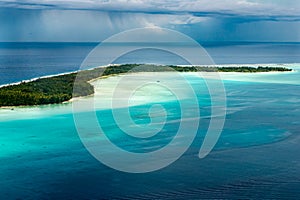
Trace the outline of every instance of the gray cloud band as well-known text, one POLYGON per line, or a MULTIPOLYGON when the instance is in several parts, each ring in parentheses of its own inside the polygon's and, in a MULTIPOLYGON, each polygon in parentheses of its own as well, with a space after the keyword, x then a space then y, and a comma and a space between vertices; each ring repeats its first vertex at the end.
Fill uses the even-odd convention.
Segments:
POLYGON ((106 12, 122 12, 139 13, 177 15, 182 15, 187 14, 195 17, 200 16, 211 17, 218 16, 238 18, 249 18, 253 20, 261 20, 272 21, 276 20, 283 21, 299 21, 299 5, 298 1, 289 0, 269 2, 258 0, 254 1, 246 0, 242 1, 222 0, 216 0, 212 4, 210 0, 194 1, 187 0, 161 1, 120 1, 116 0, 110 1, 101 1, 97 0, 83 1, 68 1, 46 0, 42 1, 34 0, 20 1, 22 0, 7 0, 3 1, 0 1, 0 5, 3 7, 22 8, 27 9, 43 9, 47 10, 51 9, 56 10, 94 10, 106 12))
MULTIPOLYGON (((155 151, 143 153, 138 153, 127 151, 112 142, 107 136, 100 124, 96 115, 95 102, 95 98, 88 98, 84 101, 73 101, 73 114, 78 134, 82 142, 89 152, 97 159, 104 164, 114 169, 125 172, 134 173, 143 173, 158 170, 167 166, 174 162, 183 155, 185 151, 189 148, 197 134, 200 117, 200 112, 198 100, 193 89, 190 85, 180 73, 174 71, 173 75, 185 88, 184 95, 170 82, 159 83, 160 86, 167 89, 179 99, 184 99, 187 95, 189 98, 189 104, 180 103, 181 119, 176 135, 167 145, 155 151), (190 109, 190 104, 194 106, 193 113, 190 109)), ((205 50, 195 41, 187 36, 178 32, 166 29, 156 28, 143 28, 123 32, 113 36, 100 44, 88 55, 82 64, 81 69, 86 69, 93 64, 105 65, 113 63, 116 59, 133 51, 144 49, 157 49, 172 53, 179 56, 192 65, 214 64, 212 60, 205 50), (131 45, 119 45, 125 43, 131 45), (102 60, 98 60, 100 54, 102 60), (143 46, 139 46, 142 42, 143 46)), ((131 118, 129 107, 129 101, 133 94, 139 88, 151 83, 145 78, 135 82, 135 85, 128 88, 128 92, 124 95, 120 96, 120 89, 116 86, 112 100, 111 107, 114 119, 119 128, 128 135, 139 139, 152 137, 160 131, 165 123, 168 123, 165 116, 162 121, 157 121, 149 115, 151 120, 148 126, 144 127, 137 126, 131 118), (116 111, 116 100, 118 105, 128 108, 123 114, 116 111), (147 130, 147 134, 142 136, 135 133, 142 132, 147 130), (130 129, 127 127, 134 127, 134 132, 130 129), (162 125, 157 127, 157 123, 162 125), (151 129, 154 125, 155 129, 151 129)), ((204 140, 199 152, 199 157, 204 158, 213 148, 218 140, 224 125, 226 113, 226 97, 224 87, 218 72, 203 73, 199 72, 199 75, 204 79, 210 95, 211 103, 211 120, 204 140)), ((166 112, 160 103, 153 109, 159 109, 166 117, 166 112)), ((143 71, 143 65, 131 70, 134 72, 143 71)), ((80 72, 76 79, 80 80, 80 72)), ((126 85, 126 80, 121 83, 126 85)))

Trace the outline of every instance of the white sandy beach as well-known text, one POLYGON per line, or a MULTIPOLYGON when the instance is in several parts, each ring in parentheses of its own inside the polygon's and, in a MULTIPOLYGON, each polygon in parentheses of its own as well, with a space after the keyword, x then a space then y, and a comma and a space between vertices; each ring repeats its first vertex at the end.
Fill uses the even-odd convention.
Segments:
POLYGON ((107 78, 99 78, 89 82, 95 87, 95 92, 93 96, 89 97, 81 97, 72 99, 71 101, 93 101, 94 105, 96 109, 100 109, 117 108, 139 105, 156 102, 163 102, 172 101, 179 99, 189 98, 192 94, 191 95, 192 90, 187 89, 189 86, 187 82, 184 77, 185 73, 169 72, 141 72, 137 73, 132 73, 123 75, 111 76, 107 78))
MULTIPOLYGON (((226 81, 258 82, 273 83, 299 84, 299 80, 293 78, 295 74, 299 73, 297 64, 296 67, 293 67, 294 71, 290 72, 277 72, 255 73, 247 73, 225 72, 220 73, 190 72, 185 73, 171 72, 143 72, 118 75, 95 79, 90 82, 95 87, 95 93, 91 96, 75 98, 62 104, 35 106, 13 107, 0 108, 1 120, 35 118, 43 116, 64 114, 68 113, 72 113, 72 105, 74 101, 89 102, 94 104, 95 109, 105 109, 118 108, 138 105, 156 102, 162 102, 173 101, 177 99, 183 99, 191 97, 194 94, 188 89, 190 86, 184 78, 188 76, 198 76, 208 78, 217 78, 226 81), (288 76, 292 78, 280 78, 283 76, 288 76)), ((287 65, 291 67, 296 65, 287 65)))

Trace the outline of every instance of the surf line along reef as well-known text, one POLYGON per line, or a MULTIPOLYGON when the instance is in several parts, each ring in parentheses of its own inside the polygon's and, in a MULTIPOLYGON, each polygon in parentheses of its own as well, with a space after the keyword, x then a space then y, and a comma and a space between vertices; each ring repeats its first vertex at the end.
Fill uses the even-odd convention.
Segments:
POLYGON ((223 66, 219 67, 205 66, 179 66, 169 65, 165 66, 161 65, 144 65, 140 69, 141 64, 123 64, 121 65, 110 65, 106 67, 101 67, 60 75, 56 75, 37 79, 16 84, 7 85, 0 87, 0 107, 15 106, 26 106, 62 103, 76 97, 86 96, 94 94, 94 87, 88 82, 94 79, 102 77, 105 78, 114 75, 135 72, 165 72, 169 71, 188 72, 235 72, 246 73, 269 72, 282 72, 291 71, 293 70, 283 67, 273 67, 265 66, 251 67, 245 66, 231 67, 223 66), (76 83, 76 91, 73 91, 74 85, 76 83))

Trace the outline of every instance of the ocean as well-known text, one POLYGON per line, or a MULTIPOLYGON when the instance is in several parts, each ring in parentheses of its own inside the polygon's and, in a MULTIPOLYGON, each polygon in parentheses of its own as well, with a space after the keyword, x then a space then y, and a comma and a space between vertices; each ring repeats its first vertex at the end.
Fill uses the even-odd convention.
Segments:
MULTIPOLYGON (((147 90, 152 98, 157 95, 155 102, 147 102, 130 106, 130 114, 134 122, 147 130, 147 126, 151 120, 167 120, 160 133, 150 138, 136 139, 127 136, 119 125, 134 133, 136 126, 130 127, 125 120, 117 124, 114 117, 114 112, 122 114, 127 112, 126 106, 110 109, 96 108, 96 116, 108 138, 124 150, 137 153, 151 152, 168 145, 175 136, 182 120, 191 125, 195 119, 182 115, 181 106, 187 105, 190 114, 200 106, 200 121, 196 136, 189 148, 178 160, 166 167, 149 173, 128 173, 115 170, 103 164, 94 158, 84 146, 78 134, 72 111, 72 103, 18 108, 0 110, 0 199, 7 199, 258 199, 300 199, 300 158, 298 154, 300 150, 300 76, 299 43, 239 43, 227 44, 209 44, 203 45, 216 64, 234 64, 243 65, 275 63, 279 66, 291 67, 294 72, 247 74, 221 74, 227 98, 226 121, 221 135, 212 152, 205 158, 199 160, 198 153, 210 123, 212 102, 204 80, 196 74, 186 73, 181 75, 195 93, 198 104, 191 104, 191 98, 171 99, 166 91, 149 86, 147 90), (162 119, 161 110, 152 110, 152 114, 147 113, 156 104, 164 107, 167 117, 162 119)), ((43 76, 78 70, 85 57, 96 44, 82 44, 8 43, 2 43, 0 49, 0 84, 6 84, 43 76)), ((187 63, 171 54, 147 50, 126 55, 118 59, 114 63, 132 63, 185 64, 187 63)), ((178 90, 185 92, 186 88, 174 80, 170 80, 178 90)), ((114 148, 103 146, 103 154, 115 153, 114 148)), ((113 77, 103 81, 108 87, 119 77, 113 77)), ((100 142, 105 138, 101 135, 96 138, 91 135, 89 139, 100 142)), ((147 96, 143 90, 139 90, 137 97, 147 96)), ((86 119, 83 124, 88 128, 93 123, 86 119)), ((187 129, 182 141, 191 133, 187 129)), ((169 79, 159 79, 161 84, 169 79)), ((141 166, 149 164, 146 160, 141 166)), ((160 163, 160 159, 154 161, 160 163)))

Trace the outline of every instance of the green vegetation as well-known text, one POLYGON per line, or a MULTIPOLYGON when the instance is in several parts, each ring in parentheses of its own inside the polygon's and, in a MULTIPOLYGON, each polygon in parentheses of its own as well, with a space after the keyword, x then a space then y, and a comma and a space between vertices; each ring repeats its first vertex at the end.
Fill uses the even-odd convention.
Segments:
POLYGON ((221 67, 217 68, 218 72, 238 72, 249 73, 266 72, 277 72, 292 71, 292 69, 290 69, 282 67, 264 67, 260 66, 256 68, 252 67, 243 66, 241 67, 221 67))
POLYGON ((60 103, 69 100, 73 97, 86 96, 94 93, 94 88, 89 82, 90 80, 104 76, 132 72, 164 72, 168 71, 189 72, 195 72, 199 71, 206 72, 248 72, 255 73, 253 72, 291 71, 291 69, 280 67, 260 67, 256 68, 252 67, 205 67, 195 66, 191 67, 169 66, 144 65, 134 64, 124 64, 126 65, 114 66, 110 66, 103 68, 98 68, 76 72, 64 75, 60 75, 46 78, 42 78, 29 82, 23 82, 17 85, 11 85, 0 88, 0 106, 38 105, 60 103), (73 87, 75 83, 77 87, 73 87))
POLYGON ((26 83, 22 83, 17 85, 13 85, 0 88, 0 106, 7 106, 30 105, 35 105, 46 104, 59 103, 68 100, 72 98, 72 86, 77 74, 73 73, 71 74, 65 75, 48 78, 38 79, 38 80, 26 83))

